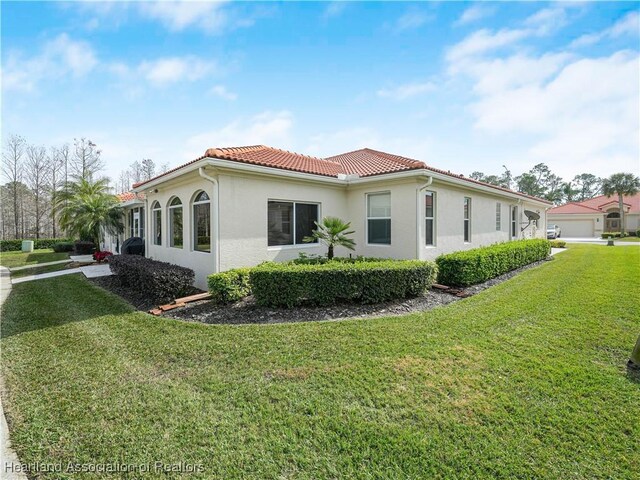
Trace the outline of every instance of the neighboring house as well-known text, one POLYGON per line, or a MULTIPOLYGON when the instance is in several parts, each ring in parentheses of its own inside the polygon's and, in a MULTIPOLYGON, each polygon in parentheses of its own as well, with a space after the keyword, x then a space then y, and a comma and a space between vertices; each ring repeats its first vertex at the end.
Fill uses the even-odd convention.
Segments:
MULTIPOLYGON (((621 230, 621 222, 617 195, 609 197, 603 195, 580 202, 571 202, 548 210, 548 223, 560 225, 562 237, 594 237, 599 236, 604 232, 616 232, 621 230)), ((636 231, 640 226, 640 193, 632 196, 623 196, 624 218, 626 231, 636 231)))
MULTIPOLYGON (((298 257, 299 253, 326 255, 326 247, 301 241, 324 216, 336 216, 351 223, 357 247, 353 254, 378 257, 432 259, 440 254, 514 239, 545 236, 546 210, 552 206, 550 202, 430 167, 418 161, 369 149, 363 149, 324 159, 302 155, 264 146, 210 149, 203 156, 154 178, 134 185, 134 192, 125 201, 127 233, 125 239, 132 234, 145 237, 147 256, 191 268, 196 272, 196 286, 205 288, 207 274, 243 266, 252 266, 268 260, 284 261, 298 257), (527 216, 540 216, 537 221, 530 222, 527 216)), ((350 251, 341 248, 336 254, 347 255, 350 251)))
POLYGON ((101 248, 114 253, 120 253, 120 248, 124 240, 131 237, 138 237, 145 238, 145 197, 144 193, 126 192, 117 195, 121 206, 124 210, 124 232, 119 235, 104 234, 104 242, 101 248))

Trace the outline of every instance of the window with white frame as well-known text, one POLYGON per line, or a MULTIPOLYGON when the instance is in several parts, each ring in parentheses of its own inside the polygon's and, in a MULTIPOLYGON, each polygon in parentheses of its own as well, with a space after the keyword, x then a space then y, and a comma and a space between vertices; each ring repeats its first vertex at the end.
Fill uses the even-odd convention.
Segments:
POLYGON ((518 207, 514 205, 514 206, 511 207, 510 230, 510 234, 511 238, 517 238, 518 229, 517 219, 518 211, 518 207))
POLYGON ((181 200, 177 197, 174 197, 171 201, 168 208, 169 216, 169 229, 170 247, 183 248, 183 209, 181 200))
POLYGON ((387 245, 391 245, 391 195, 388 191, 384 193, 377 193, 367 194, 367 244, 387 245))
MULTIPOLYGON (((305 243, 303 239, 308 236, 312 236, 312 231, 316 228, 315 224, 319 219, 319 204, 315 203, 311 203, 287 201, 268 200, 268 246, 276 246, 297 245, 305 243)), ((317 239, 315 241, 307 243, 317 243, 317 239)))
POLYGON ((193 231, 193 247, 194 251, 211 252, 211 210, 210 199, 206 192, 202 191, 195 196, 193 203, 193 221, 192 225, 193 231))
POLYGON ((464 197, 464 223, 463 227, 464 231, 464 242, 471 242, 471 198, 467 197, 464 197))
POLYGON ((153 240, 153 245, 162 245, 162 229, 161 225, 162 217, 162 212, 161 207, 158 201, 155 201, 152 205, 152 218, 153 240))
POLYGON ((129 210, 129 237, 137 237, 144 238, 144 207, 136 207, 129 210))
POLYGON ((425 242, 427 246, 435 246, 435 202, 436 194, 428 190, 425 194, 425 242))
POLYGON ((501 204, 502 203, 498 202, 496 204, 496 231, 500 231, 501 229, 501 204))

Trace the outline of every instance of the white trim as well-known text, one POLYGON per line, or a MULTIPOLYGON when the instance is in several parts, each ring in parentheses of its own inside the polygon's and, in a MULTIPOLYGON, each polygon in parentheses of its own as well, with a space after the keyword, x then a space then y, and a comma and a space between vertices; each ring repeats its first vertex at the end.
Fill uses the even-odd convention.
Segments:
POLYGON ((423 203, 425 210, 423 221, 425 232, 423 246, 426 248, 435 248, 437 245, 437 226, 436 222, 437 214, 437 192, 429 190, 425 190, 423 197, 425 200, 423 203), (432 209, 433 213, 431 217, 427 217, 426 213, 426 198, 428 194, 432 194, 432 209), (426 224, 427 220, 432 220, 432 237, 433 243, 429 244, 426 243, 427 237, 427 233, 426 224))
POLYGON ((192 195, 192 201, 190 202, 191 228, 192 239, 191 251, 203 253, 213 253, 212 240, 212 220, 211 222, 212 214, 212 205, 211 198, 205 190, 199 189, 192 195), (200 250, 195 247, 198 245, 197 225, 195 213, 195 207, 201 205, 209 205, 209 235, 210 241, 209 246, 209 250, 200 250), (202 192, 207 196, 207 200, 204 200, 194 201, 202 192))
POLYGON ((316 221, 320 222, 322 218, 321 211, 321 202, 317 202, 300 200, 288 200, 272 198, 267 198, 267 249, 282 249, 282 247, 289 247, 293 248, 303 246, 307 246, 315 247, 319 245, 320 241, 305 243, 307 242, 299 243, 295 243, 296 239, 296 204, 315 205, 317 206, 317 217, 316 221), (294 243, 290 244, 276 245, 269 245, 269 224, 268 220, 269 210, 269 202, 274 202, 291 204, 293 205, 292 216, 292 238, 294 243))
POLYGON ((472 244, 472 198, 464 195, 463 200, 463 244, 472 244), (465 228, 468 221, 468 239, 465 239, 465 228), (467 216, 465 219, 464 213, 464 209, 465 205, 467 208, 467 216))

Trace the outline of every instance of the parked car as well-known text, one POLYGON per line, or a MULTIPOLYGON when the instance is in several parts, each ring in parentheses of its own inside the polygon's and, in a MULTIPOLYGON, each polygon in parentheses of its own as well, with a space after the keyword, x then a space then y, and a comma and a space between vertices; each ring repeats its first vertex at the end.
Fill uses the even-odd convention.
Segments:
POLYGON ((547 239, 553 239, 560 238, 561 236, 561 230, 559 226, 554 224, 548 224, 547 227, 547 239))

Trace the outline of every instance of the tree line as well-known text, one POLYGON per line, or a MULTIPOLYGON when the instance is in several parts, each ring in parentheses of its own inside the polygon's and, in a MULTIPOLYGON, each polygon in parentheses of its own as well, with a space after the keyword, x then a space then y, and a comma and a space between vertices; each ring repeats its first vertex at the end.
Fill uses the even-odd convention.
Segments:
POLYGON ((28 143, 21 135, 10 135, 4 145, 2 155, 2 173, 4 184, 0 186, 0 238, 5 239, 40 238, 56 238, 68 234, 60 226, 57 198, 68 191, 70 185, 82 181, 92 182, 104 180, 112 192, 119 193, 130 190, 131 184, 148 179, 168 169, 166 165, 158 170, 151 158, 133 162, 129 168, 122 173, 114 184, 102 174, 105 167, 102 152, 94 142, 87 138, 77 138, 71 143, 48 147, 28 143))
POLYGON ((575 176, 572 180, 566 181, 552 172, 546 164, 540 162, 528 171, 514 177, 509 169, 505 165, 503 174, 486 174, 475 170, 470 176, 472 179, 514 190, 548 200, 558 205, 570 202, 580 202, 594 197, 603 194, 603 186, 605 179, 589 173, 582 173, 575 176))

